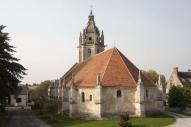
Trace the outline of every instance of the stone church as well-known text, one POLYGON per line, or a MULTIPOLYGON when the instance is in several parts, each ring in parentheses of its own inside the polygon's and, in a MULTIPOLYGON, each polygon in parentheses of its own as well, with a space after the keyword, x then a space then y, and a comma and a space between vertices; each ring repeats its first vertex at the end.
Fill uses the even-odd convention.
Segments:
POLYGON ((142 71, 135 66, 131 61, 116 48, 112 48, 105 51, 104 33, 99 31, 99 30, 95 23, 94 16, 91 11, 88 18, 89 18, 87 25, 80 34, 79 41, 79 62, 75 64, 60 78, 58 90, 58 98, 62 98, 63 105, 62 106, 62 111, 71 117, 88 117, 95 118, 110 117, 115 116, 122 112, 129 112, 130 115, 136 117, 143 117, 148 114, 152 114, 161 113, 163 110, 162 88, 162 84, 156 84, 142 73, 142 71))

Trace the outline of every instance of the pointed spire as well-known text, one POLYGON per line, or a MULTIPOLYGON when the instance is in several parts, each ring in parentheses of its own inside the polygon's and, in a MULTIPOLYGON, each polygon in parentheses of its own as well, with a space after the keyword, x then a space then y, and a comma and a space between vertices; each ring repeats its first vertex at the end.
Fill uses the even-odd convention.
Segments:
POLYGON ((96 85, 99 86, 100 84, 100 73, 97 74, 96 85))
POLYGON ((161 86, 162 85, 161 82, 161 75, 159 73, 158 81, 158 85, 161 86))
POLYGON ((74 74, 72 72, 72 85, 74 85, 74 74))
POLYGON ((141 83, 142 83, 141 72, 141 70, 139 70, 138 78, 138 82, 141 83))
POLYGON ((102 29, 101 36, 105 35, 104 34, 103 30, 102 29))
POLYGON ((92 10, 91 8, 90 13, 90 15, 93 15, 92 10))
POLYGON ((94 23, 94 16, 92 11, 91 9, 89 16, 89 21, 93 21, 94 23))

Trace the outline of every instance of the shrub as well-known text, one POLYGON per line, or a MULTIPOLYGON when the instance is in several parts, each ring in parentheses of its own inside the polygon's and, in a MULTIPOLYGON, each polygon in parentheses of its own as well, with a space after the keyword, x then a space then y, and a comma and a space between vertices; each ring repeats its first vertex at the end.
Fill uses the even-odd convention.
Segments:
POLYGON ((120 121, 119 124, 120 127, 132 127, 132 123, 128 121, 120 121))
POLYGON ((191 104, 191 91, 190 89, 177 86, 172 86, 169 92, 168 99, 169 108, 170 107, 177 107, 181 109, 182 110, 183 110, 189 105, 187 104, 191 104))
POLYGON ((52 124, 58 122, 54 117, 50 117, 47 121, 47 123, 52 124))
POLYGON ((122 127, 132 127, 132 123, 128 120, 131 119, 129 117, 129 113, 128 112, 124 112, 120 114, 120 119, 119 126, 122 127))
POLYGON ((121 113, 120 114, 120 120, 128 121, 129 119, 129 113, 127 112, 123 112, 121 113))

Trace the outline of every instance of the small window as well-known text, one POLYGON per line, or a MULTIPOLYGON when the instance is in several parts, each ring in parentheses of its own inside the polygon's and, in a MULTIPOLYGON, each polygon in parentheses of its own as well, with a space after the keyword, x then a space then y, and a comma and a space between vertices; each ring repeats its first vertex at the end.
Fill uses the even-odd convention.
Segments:
POLYGON ((90 42, 92 39, 90 36, 89 38, 90 42))
POLYGON ((91 49, 88 49, 88 53, 91 54, 91 49))
POLYGON ((117 90, 117 98, 120 98, 122 96, 121 91, 122 90, 117 90))
POLYGON ((17 98, 16 101, 18 103, 20 103, 22 99, 21 98, 17 98))
POLYGON ((85 93, 83 91, 81 94, 81 101, 84 102, 85 102, 85 93))
POLYGON ((90 95, 90 101, 92 101, 92 95, 90 95))
POLYGON ((148 99, 149 93, 149 92, 146 88, 146 96, 148 99))

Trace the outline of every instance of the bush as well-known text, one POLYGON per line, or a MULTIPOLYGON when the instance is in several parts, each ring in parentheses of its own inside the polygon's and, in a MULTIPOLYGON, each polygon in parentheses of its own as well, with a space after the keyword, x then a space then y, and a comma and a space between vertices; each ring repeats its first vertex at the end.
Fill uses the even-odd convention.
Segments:
POLYGON ((128 120, 131 119, 129 117, 129 113, 128 112, 124 112, 120 114, 120 119, 119 126, 122 127, 132 127, 132 123, 128 120))
POLYGON ((131 118, 129 118, 129 113, 127 112, 123 112, 121 113, 120 114, 120 119, 126 121, 127 121, 131 118))
POLYGON ((169 92, 168 99, 169 108, 170 107, 177 107, 181 109, 182 110, 184 110, 190 103, 191 105, 191 90, 187 88, 180 87, 174 86, 172 86, 169 92))
POLYGON ((120 127, 132 127, 132 123, 128 121, 120 121, 119 124, 120 127))
POLYGON ((51 118, 47 120, 47 123, 50 124, 57 123, 58 122, 55 118, 51 117, 49 117, 51 118))

